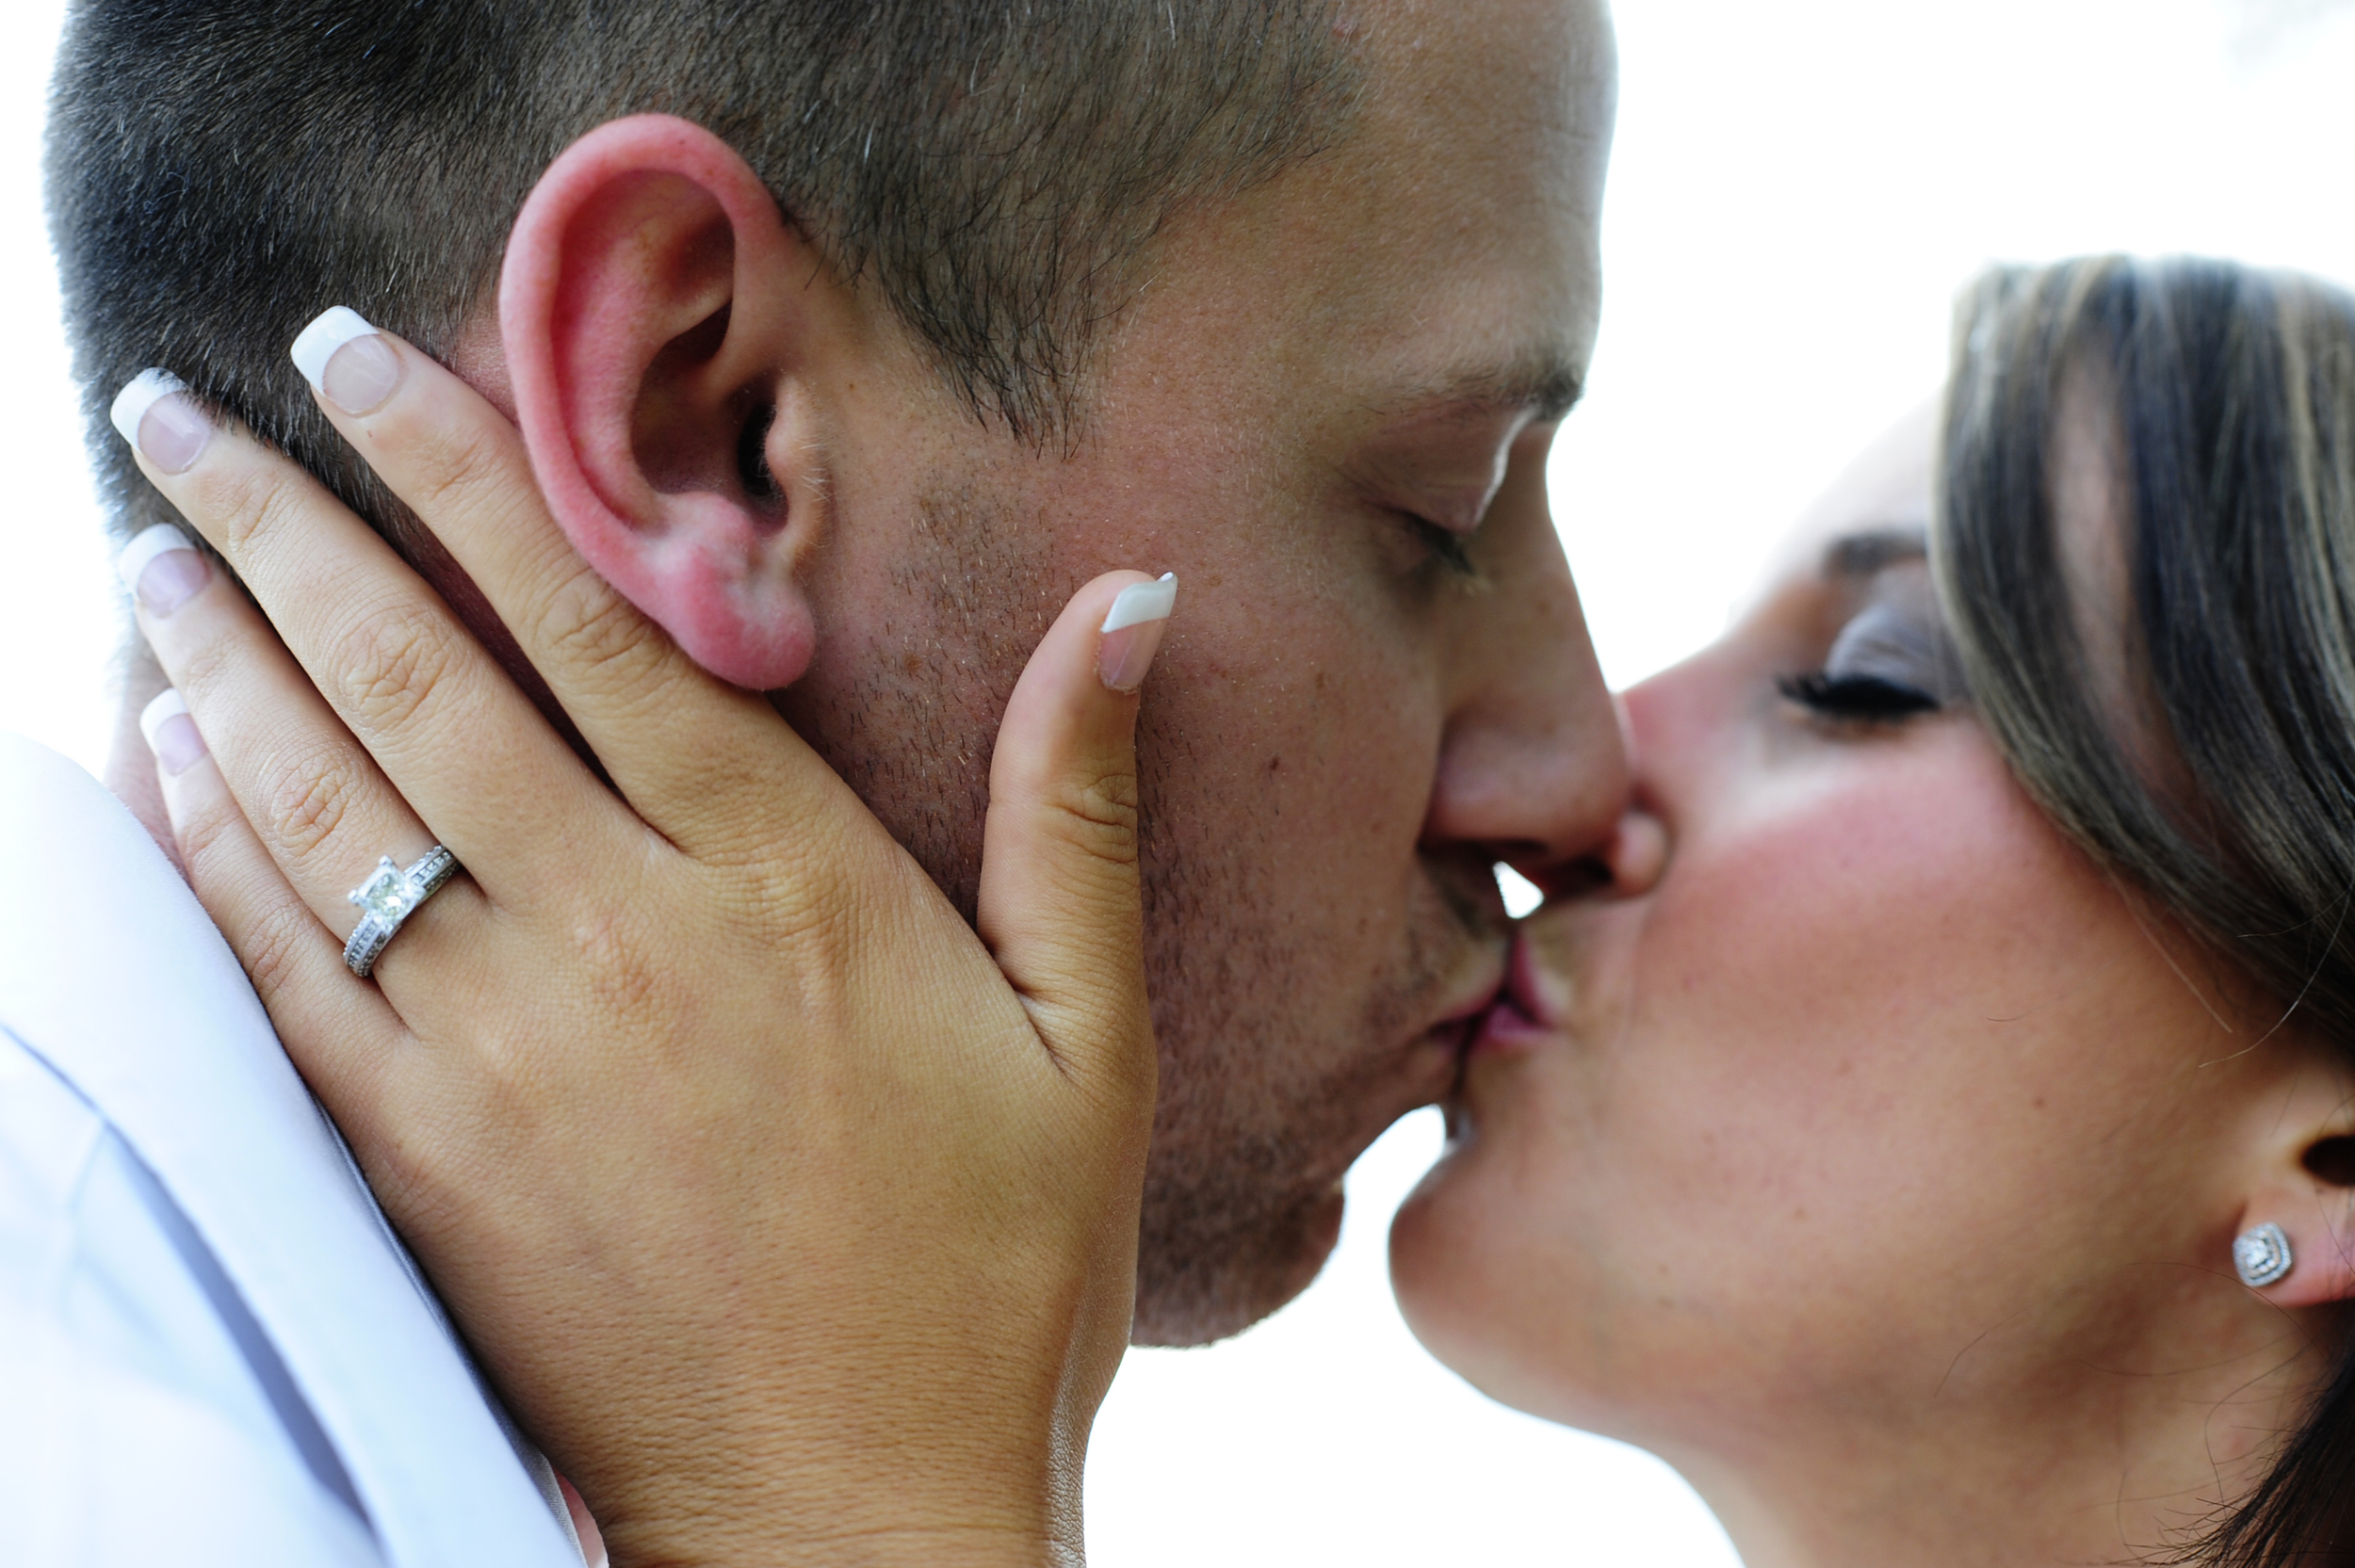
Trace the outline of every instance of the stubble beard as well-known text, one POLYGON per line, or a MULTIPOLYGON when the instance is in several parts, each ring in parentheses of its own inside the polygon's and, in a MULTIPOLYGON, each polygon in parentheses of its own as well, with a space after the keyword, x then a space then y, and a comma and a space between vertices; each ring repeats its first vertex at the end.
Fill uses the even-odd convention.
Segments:
POLYGON ((1321 993, 1295 983, 1332 961, 1327 940, 1279 938, 1279 904, 1253 885, 1274 863, 1253 844, 1215 860, 1190 855, 1184 843, 1156 854, 1147 831, 1147 973, 1161 1056, 1162 1079, 1144 1203, 1133 1341, 1142 1345, 1197 1346, 1240 1333, 1284 1306, 1316 1279, 1340 1235, 1343 1177, 1357 1156, 1397 1117, 1427 1101, 1438 1085, 1417 1085, 1411 1054, 1429 1051, 1419 1029, 1485 923, 1477 899, 1449 897, 1435 884, 1415 903, 1396 962, 1364 985, 1332 994, 1358 1003, 1340 1015, 1301 1002, 1321 993))
MULTIPOLYGON (((1149 685, 1139 740, 1147 978, 1161 1059, 1161 1092, 1144 1196, 1134 1342, 1194 1346, 1235 1334, 1276 1310, 1314 1280, 1339 1234, 1341 1179, 1354 1157, 1395 1113, 1403 1048, 1483 922, 1465 900, 1437 894, 1418 901, 1400 960, 1368 988, 1318 985, 1337 955, 1318 932, 1287 929, 1326 901, 1283 896, 1282 878, 1295 878, 1244 791, 1205 786, 1193 738, 1158 720, 1149 685), (1335 1009, 1315 1003, 1356 990, 1359 1004, 1335 1009)), ((990 757, 999 717, 1031 652, 1082 579, 1053 568, 1006 500, 962 489, 928 494, 911 545, 892 567, 893 613, 876 617, 836 657, 837 682, 778 694, 778 705, 971 922, 976 909, 990 757)))

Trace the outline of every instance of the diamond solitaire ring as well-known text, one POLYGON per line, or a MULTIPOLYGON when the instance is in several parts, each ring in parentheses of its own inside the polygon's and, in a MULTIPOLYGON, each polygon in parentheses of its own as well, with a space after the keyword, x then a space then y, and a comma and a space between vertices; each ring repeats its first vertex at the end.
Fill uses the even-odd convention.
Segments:
POLYGON ((453 854, 439 844, 404 871, 388 856, 382 859, 369 880, 348 895, 349 901, 363 910, 363 917, 347 943, 344 953, 345 963, 361 978, 368 978, 375 962, 407 917, 445 884, 459 867, 453 854))

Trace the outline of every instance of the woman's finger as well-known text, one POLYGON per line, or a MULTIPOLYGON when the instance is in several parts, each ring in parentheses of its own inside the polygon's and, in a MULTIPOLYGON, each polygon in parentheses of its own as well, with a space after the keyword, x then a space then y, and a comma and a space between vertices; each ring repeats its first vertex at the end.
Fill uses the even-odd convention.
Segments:
MULTIPOLYGON (((528 896, 523 879, 559 870, 598 826, 620 832, 626 816, 430 589, 379 537, 291 460, 261 445, 236 421, 214 417, 171 377, 149 371, 118 399, 116 422, 138 450, 142 470, 236 569, 269 618, 268 626, 231 584, 207 584, 165 619, 133 584, 150 641, 228 762, 229 781, 267 844, 285 853, 288 879, 325 917, 382 854, 401 854, 390 804, 342 832, 344 805, 376 799, 358 789, 379 766, 413 809, 497 899, 528 896), (314 799, 308 768, 327 794, 314 799)), ((132 562, 126 578, 155 568, 154 562, 132 562)))
MULTIPOLYGON (((247 828, 266 849, 279 877, 301 898, 313 921, 341 942, 362 919, 349 898, 384 856, 407 866, 438 841, 326 705, 249 601, 172 527, 160 525, 135 541, 121 558, 124 575, 133 579, 140 628, 199 729, 219 751, 214 760, 247 828)), ((479 909, 471 888, 437 897, 430 921, 421 912, 417 921, 466 944, 479 909)))
MULTIPOLYGON (((362 1116, 386 1100, 382 1082, 407 1032, 378 988, 353 983, 344 972, 339 942, 292 887, 251 827, 179 692, 168 689, 143 711, 140 723, 155 759, 162 796, 190 884, 241 962, 299 1067, 328 1102, 362 1116), (333 1051, 303 1050, 309 1042, 335 1042, 333 1051)), ((374 1126, 353 1126, 350 1135, 376 1143, 374 1126)))
POLYGON ((978 930, 1065 1072, 1136 1094, 1148 1115, 1156 1070, 1144 970, 1135 728, 1140 688, 1176 603, 1177 581, 1123 571, 1097 578, 1077 594, 1036 649, 1009 703, 994 752, 978 910, 978 930))
POLYGON ((623 793, 642 816, 675 842, 692 845, 706 825, 723 833, 741 819, 722 779, 731 767, 756 770, 755 793, 816 784, 821 764, 796 740, 764 700, 710 675, 684 655, 671 638, 587 565, 545 506, 520 436, 471 386, 411 346, 340 306, 320 315, 297 341, 296 356, 326 413, 382 480, 423 520, 486 597, 623 793))

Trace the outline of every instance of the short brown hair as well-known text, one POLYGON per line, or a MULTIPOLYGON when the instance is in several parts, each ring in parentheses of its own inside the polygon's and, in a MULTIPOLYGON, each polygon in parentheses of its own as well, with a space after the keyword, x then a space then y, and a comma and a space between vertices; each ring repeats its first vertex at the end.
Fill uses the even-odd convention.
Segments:
POLYGON ((868 276, 975 412, 1037 440, 1067 422, 1088 348, 1133 290, 1150 241, 1180 205, 1237 193, 1347 133, 1358 72, 1323 0, 76 0, 59 56, 48 159, 53 229, 98 464, 125 529, 169 518, 104 419, 114 391, 146 365, 167 366, 304 461, 382 525, 393 508, 334 439, 285 358, 291 337, 319 309, 341 302, 439 353, 490 292, 513 216, 548 162, 589 128, 633 112, 668 111, 706 126, 743 154, 796 225, 849 274, 868 276))

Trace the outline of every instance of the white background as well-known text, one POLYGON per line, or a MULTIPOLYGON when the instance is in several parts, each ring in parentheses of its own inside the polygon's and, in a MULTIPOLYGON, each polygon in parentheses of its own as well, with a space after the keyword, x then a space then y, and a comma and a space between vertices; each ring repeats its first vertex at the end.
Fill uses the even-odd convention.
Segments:
MULTIPOLYGON (((1778 529, 1866 437, 1939 384, 1952 292, 1989 258, 2036 260, 2089 250, 2203 251, 2354 277, 2355 15, 2330 0, 1632 0, 1621 8, 1622 109, 1607 213, 1605 326, 1586 403, 1567 428, 1552 471, 1554 504, 1609 676, 1623 685, 1707 641, 1748 587, 1778 529)), ((1328 1276, 1297 1305, 1239 1341, 1211 1350, 1133 1354, 1098 1428, 1089 1502, 1095 1557, 1109 1568, 1230 1563, 1730 1564, 1732 1554, 1702 1508, 1662 1465, 1615 1444, 1546 1427, 1488 1404, 1419 1354, 1390 1309, 1381 1266, 1383 1221, 1437 1146, 1428 1112, 1386 1138, 1353 1176, 1353 1218, 1328 1276)), ((0 557, 0 719, 97 768, 109 734, 106 677, 124 618, 105 565, 39 207, 39 134, 59 0, 8 0, 0 21, 0 447, 15 464, 0 557)))

